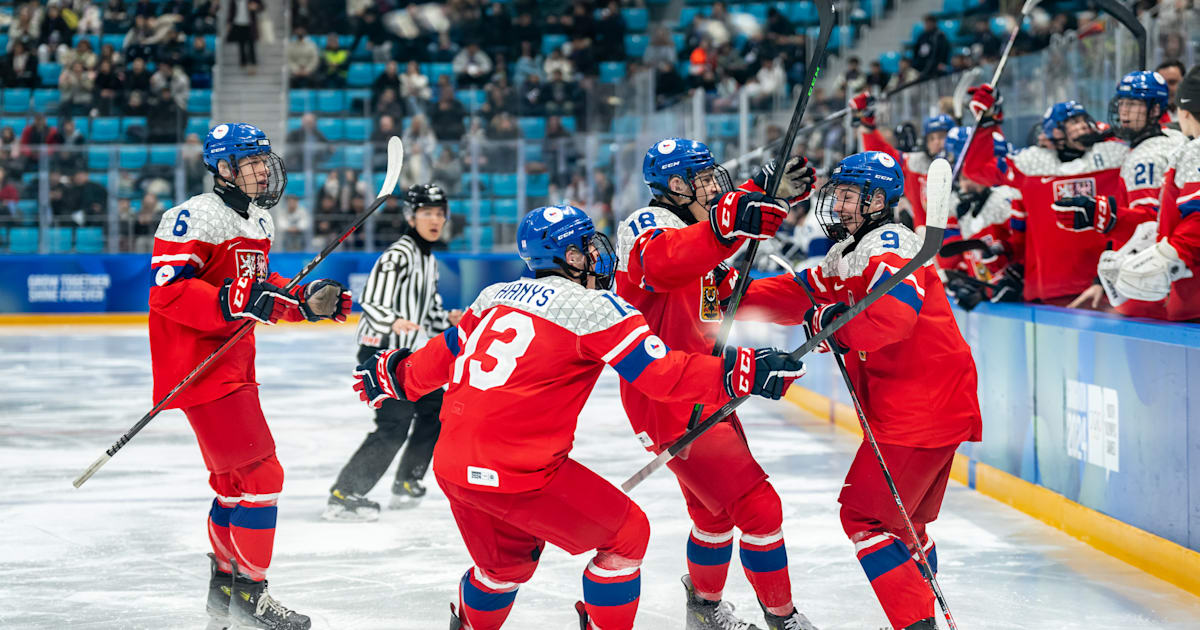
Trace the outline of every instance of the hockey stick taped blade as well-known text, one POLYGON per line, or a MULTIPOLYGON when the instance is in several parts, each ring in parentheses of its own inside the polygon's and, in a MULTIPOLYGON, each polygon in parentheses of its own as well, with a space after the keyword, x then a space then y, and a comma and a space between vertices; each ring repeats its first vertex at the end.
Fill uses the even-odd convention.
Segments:
POLYGON ((1034 8, 1035 8, 1040 4, 1041 0, 1026 0, 1026 1, 1021 10, 1021 16, 1027 16, 1031 14, 1034 8))
POLYGON ((388 140, 387 153, 387 168, 384 182, 377 197, 382 197, 393 192, 397 184, 402 169, 404 157, 404 150, 403 143, 400 138, 393 136, 388 140))
POLYGON ((75 488, 79 488, 99 470, 112 457, 106 453, 103 454, 81 474, 78 478, 73 481, 73 485, 75 488))
POLYGON ((945 159, 940 158, 933 161, 928 172, 926 188, 926 210, 927 214, 925 223, 927 227, 945 228, 948 220, 950 205, 950 196, 952 177, 952 167, 945 159))

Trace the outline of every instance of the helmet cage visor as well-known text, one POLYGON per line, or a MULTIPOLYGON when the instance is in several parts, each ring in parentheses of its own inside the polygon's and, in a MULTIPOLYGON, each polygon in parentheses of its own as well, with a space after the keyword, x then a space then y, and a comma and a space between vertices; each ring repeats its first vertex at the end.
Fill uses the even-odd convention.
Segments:
POLYGON ((239 189, 257 205, 265 209, 273 207, 281 200, 288 181, 286 168, 282 158, 272 151, 268 151, 238 158, 232 157, 228 159, 232 172, 230 179, 222 178, 218 172, 214 175, 239 189), (259 169, 265 169, 265 183, 259 181, 259 169), (248 192, 244 187, 253 187, 253 192, 248 192))

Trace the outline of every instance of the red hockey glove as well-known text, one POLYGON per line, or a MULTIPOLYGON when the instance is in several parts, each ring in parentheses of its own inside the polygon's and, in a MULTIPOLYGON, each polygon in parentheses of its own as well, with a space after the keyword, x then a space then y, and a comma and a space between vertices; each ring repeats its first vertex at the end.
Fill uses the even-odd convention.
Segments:
POLYGON ((869 129, 874 129, 876 125, 873 108, 875 100, 873 96, 868 92, 865 91, 854 96, 848 101, 848 105, 852 112, 855 124, 860 124, 869 129))
POLYGON ((298 301, 279 287, 266 282, 243 277, 236 280, 226 279, 218 296, 223 315, 227 321, 235 321, 242 318, 249 318, 262 323, 273 324, 290 308, 296 308, 298 301))
POLYGON ((403 386, 403 376, 399 371, 401 361, 412 353, 408 348, 402 348, 379 352, 360 364, 352 374, 356 380, 353 389, 359 393, 359 398, 377 410, 387 398, 405 400, 403 386))
POLYGON ((718 300, 723 308, 725 308, 740 277, 740 272, 736 269, 723 262, 718 264, 717 268, 712 271, 714 282, 717 286, 718 292, 718 300))
POLYGON ((719 241, 726 246, 733 246, 741 236, 757 240, 766 240, 774 235, 788 214, 788 207, 785 201, 768 197, 762 193, 735 191, 725 194, 710 207, 710 224, 719 241))
POLYGON ((725 385, 726 393, 732 398, 755 395, 775 400, 780 399, 793 381, 804 375, 806 370, 802 361, 790 358, 786 352, 771 348, 756 349, 739 347, 724 349, 725 385))
POLYGON ((1117 221, 1117 207, 1115 198, 1110 196, 1094 198, 1083 196, 1077 196, 1059 200, 1051 205, 1056 214, 1056 221, 1059 227, 1071 231, 1080 232, 1088 230, 1095 230, 1104 234, 1111 232, 1117 221))
MULTIPOLYGON (((815 184, 816 175, 815 170, 804 156, 795 156, 788 160, 777 192, 778 197, 786 200, 793 205, 803 201, 811 195, 815 184)), ((766 163, 752 181, 759 190, 766 190, 767 181, 774 171, 776 161, 772 160, 766 163)))
MULTIPOLYGON (((813 338, 842 314, 850 309, 846 304, 838 302, 812 307, 806 313, 803 326, 808 338, 813 338)), ((824 353, 832 351, 844 355, 851 349, 837 341, 836 336, 831 336, 816 347, 817 353, 824 353)))
POLYGON ((975 116, 981 120, 990 112, 992 115, 992 120, 999 122, 1002 118, 1002 114, 998 111, 993 111, 997 101, 997 95, 993 87, 987 84, 984 84, 967 89, 970 96, 969 109, 975 116))
POLYGON ((344 322, 351 307, 352 298, 349 290, 338 282, 327 279, 321 279, 316 281, 297 287, 293 294, 299 299, 299 308, 301 313, 307 321, 313 322, 323 319, 332 319, 339 322, 344 322))

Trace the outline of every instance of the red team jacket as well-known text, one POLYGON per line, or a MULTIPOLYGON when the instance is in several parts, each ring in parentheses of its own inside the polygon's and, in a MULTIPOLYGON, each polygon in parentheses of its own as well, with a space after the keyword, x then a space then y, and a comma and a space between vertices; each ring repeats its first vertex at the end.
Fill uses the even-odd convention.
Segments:
MULTIPOLYGON (((152 359, 154 400, 159 400, 215 349, 225 342, 243 322, 227 322, 222 313, 217 294, 227 278, 249 277, 283 286, 289 280, 268 270, 268 256, 274 233, 273 219, 268 211, 253 204, 248 207, 249 218, 244 218, 225 204, 216 193, 206 193, 191 198, 163 215, 155 235, 151 265, 154 281, 149 293, 149 337, 152 359)), ((247 384, 255 384, 255 336, 251 330, 169 404, 166 408, 184 408, 218 399, 247 384)), ((298 309, 290 309, 284 316, 290 322, 304 319, 298 309)))
MULTIPOLYGON (((852 349, 845 357, 846 367, 876 438, 880 443, 921 448, 931 448, 981 440, 981 418, 977 396, 977 375, 970 349, 960 334, 942 284, 933 265, 927 263, 835 333, 836 338, 852 349)), ((861 238, 853 252, 842 255, 850 240, 833 247, 819 267, 804 270, 796 276, 784 275, 752 282, 742 304, 748 313, 757 313, 769 321, 787 325, 801 325, 810 303, 797 282, 804 282, 819 303, 843 302, 851 305, 906 264, 920 248, 920 238, 902 225, 891 224, 876 228, 861 238)))
POLYGON ((1122 142, 1110 141, 1095 144, 1080 158, 1065 163, 1060 161, 1055 151, 1037 146, 1031 146, 998 162, 994 154, 994 142, 1004 140, 998 126, 988 126, 976 133, 965 159, 963 170, 973 180, 993 186, 1008 185, 1020 190, 1025 219, 1011 221, 1017 260, 1025 264, 1025 300, 1046 300, 1077 295, 1092 285, 1100 255, 1111 243, 1114 250, 1124 244, 1146 217, 1128 216, 1120 218, 1112 232, 1103 234, 1094 230, 1074 231, 1059 227, 1051 205, 1060 199, 1076 196, 1114 196, 1119 206, 1129 207, 1125 184, 1121 177, 1121 168, 1130 148, 1122 142))
MULTIPOLYGON (((443 480, 484 491, 515 493, 540 489, 550 480, 571 451, 579 413, 606 363, 614 367, 623 383, 665 400, 721 405, 729 400, 723 385, 723 364, 720 358, 672 350, 651 331, 641 313, 611 292, 586 289, 564 277, 550 277, 497 284, 484 289, 457 325, 431 341, 404 361, 400 373, 407 399, 414 400, 449 382, 441 411, 442 428, 434 453, 433 470, 443 480)), ((682 431, 687 416, 676 421, 682 431)))
MULTIPOLYGON (((719 300, 730 288, 718 286, 712 273, 717 266, 736 251, 739 243, 727 247, 719 242, 707 220, 690 226, 665 207, 650 206, 634 212, 617 227, 618 251, 616 292, 644 314, 651 327, 671 347, 685 351, 709 354, 716 339, 722 315, 719 300)), ((699 399, 669 402, 653 398, 630 384, 621 382, 621 398, 632 426, 643 446, 656 451, 673 442, 684 433, 695 402, 710 402, 699 399)), ((715 411, 716 407, 705 407, 704 418, 715 411)))
MULTIPOLYGON (((1192 277, 1178 280, 1172 284, 1171 291, 1165 302, 1165 318, 1172 321, 1187 321, 1200 319, 1200 139, 1194 139, 1181 147, 1171 156, 1169 169, 1166 175, 1161 198, 1161 207, 1158 220, 1158 238, 1166 238, 1192 273, 1192 277)), ((1131 300, 1126 302, 1122 306, 1148 303, 1131 300)))

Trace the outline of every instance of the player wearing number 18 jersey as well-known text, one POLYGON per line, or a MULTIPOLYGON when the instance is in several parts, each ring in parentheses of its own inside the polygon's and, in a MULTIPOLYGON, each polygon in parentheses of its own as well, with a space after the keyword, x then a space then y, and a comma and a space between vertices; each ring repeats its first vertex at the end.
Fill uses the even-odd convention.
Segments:
POLYGON ((433 469, 475 564, 460 580, 458 624, 474 630, 499 629, 510 611, 519 585, 531 577, 547 541, 573 554, 596 550, 583 575, 584 602, 575 607, 592 628, 615 630, 632 628, 640 592, 640 564, 648 543, 649 525, 645 515, 625 494, 569 457, 579 413, 605 364, 612 365, 622 379, 657 399, 722 404, 734 396, 757 394, 778 399, 790 381, 803 373, 802 364, 775 350, 738 348, 718 357, 672 350, 651 332, 640 312, 606 289, 611 282, 615 255, 584 212, 567 205, 536 209, 527 215, 516 232, 520 254, 538 277, 493 285, 483 290, 457 325, 409 356, 406 350, 387 350, 360 366, 356 374, 363 399, 377 404, 390 397, 414 400, 448 383, 441 415, 443 427, 435 452, 433 469))

